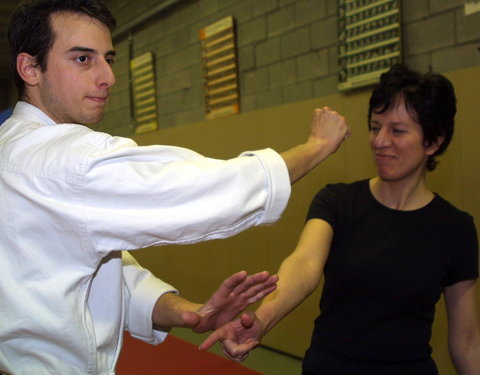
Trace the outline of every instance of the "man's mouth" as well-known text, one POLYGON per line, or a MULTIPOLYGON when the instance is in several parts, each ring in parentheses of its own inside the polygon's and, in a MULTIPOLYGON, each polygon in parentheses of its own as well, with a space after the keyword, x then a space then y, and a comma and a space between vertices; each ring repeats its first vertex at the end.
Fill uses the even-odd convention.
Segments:
POLYGON ((85 96, 90 100, 99 103, 106 103, 108 100, 108 96, 85 96))

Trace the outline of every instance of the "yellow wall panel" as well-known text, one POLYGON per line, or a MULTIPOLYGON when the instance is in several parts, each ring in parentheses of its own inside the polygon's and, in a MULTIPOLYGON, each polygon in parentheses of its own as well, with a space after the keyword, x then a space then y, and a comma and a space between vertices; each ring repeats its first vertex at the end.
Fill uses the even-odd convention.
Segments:
MULTIPOLYGON (((306 139, 312 108, 328 105, 345 115, 353 131, 352 136, 339 151, 293 187, 291 200, 281 220, 273 226, 251 229, 233 238, 185 246, 167 246, 162 248, 140 250, 135 253, 138 260, 158 276, 178 287, 184 296, 202 302, 227 275, 242 269, 252 272, 263 270, 276 271, 280 263, 294 248, 303 226, 307 209, 314 194, 328 182, 348 182, 375 175, 368 142, 367 112, 370 89, 362 89, 346 94, 336 94, 330 96, 193 124, 137 136, 138 144, 169 144, 191 148, 208 156, 220 158, 234 157, 242 151, 270 147, 282 151, 306 139)), ((457 126, 453 141, 438 167, 429 177, 431 188, 459 207, 471 213, 474 217, 478 228, 480 221, 480 159, 479 155, 480 127, 478 123, 480 116, 480 66, 446 74, 456 86, 458 105, 457 126)), ((302 357, 309 343, 314 318, 318 313, 319 288, 311 297, 265 337, 263 344, 302 357)), ((453 374, 446 348, 446 320, 443 302, 439 302, 432 341, 435 356, 442 374, 453 374)))

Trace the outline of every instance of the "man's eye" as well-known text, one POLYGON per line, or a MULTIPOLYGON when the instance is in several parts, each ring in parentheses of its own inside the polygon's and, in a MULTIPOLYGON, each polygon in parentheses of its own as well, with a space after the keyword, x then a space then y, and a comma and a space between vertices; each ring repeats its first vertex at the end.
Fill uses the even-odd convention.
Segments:
POLYGON ((112 67, 115 63, 115 60, 113 58, 111 59, 106 59, 106 60, 112 67))
POLYGON ((76 58, 77 61, 81 63, 87 63, 89 60, 88 56, 80 56, 76 58))

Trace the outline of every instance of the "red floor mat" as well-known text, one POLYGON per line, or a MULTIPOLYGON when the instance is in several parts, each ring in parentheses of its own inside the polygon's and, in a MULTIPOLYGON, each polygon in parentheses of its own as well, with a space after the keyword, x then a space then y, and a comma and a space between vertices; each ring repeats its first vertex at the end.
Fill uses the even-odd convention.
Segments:
POLYGON ((184 340, 175 337, 171 335, 161 344, 157 346, 153 346, 132 338, 127 332, 124 336, 124 345, 117 365, 116 374, 119 375, 260 375, 262 374, 246 367, 210 352, 203 351, 199 351, 196 346, 184 340))

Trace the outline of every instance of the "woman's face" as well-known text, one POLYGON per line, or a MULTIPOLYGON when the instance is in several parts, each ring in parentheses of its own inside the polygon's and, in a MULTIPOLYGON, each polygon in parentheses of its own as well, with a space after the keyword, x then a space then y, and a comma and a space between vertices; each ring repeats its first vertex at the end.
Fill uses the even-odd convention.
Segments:
POLYGON ((409 114, 402 100, 396 105, 384 113, 380 114, 372 112, 370 123, 370 143, 377 169, 378 176, 383 180, 388 181, 395 181, 404 180, 416 176, 420 176, 425 173, 427 160, 430 155, 434 154, 438 146, 435 144, 425 148, 423 131, 421 125, 409 114))

